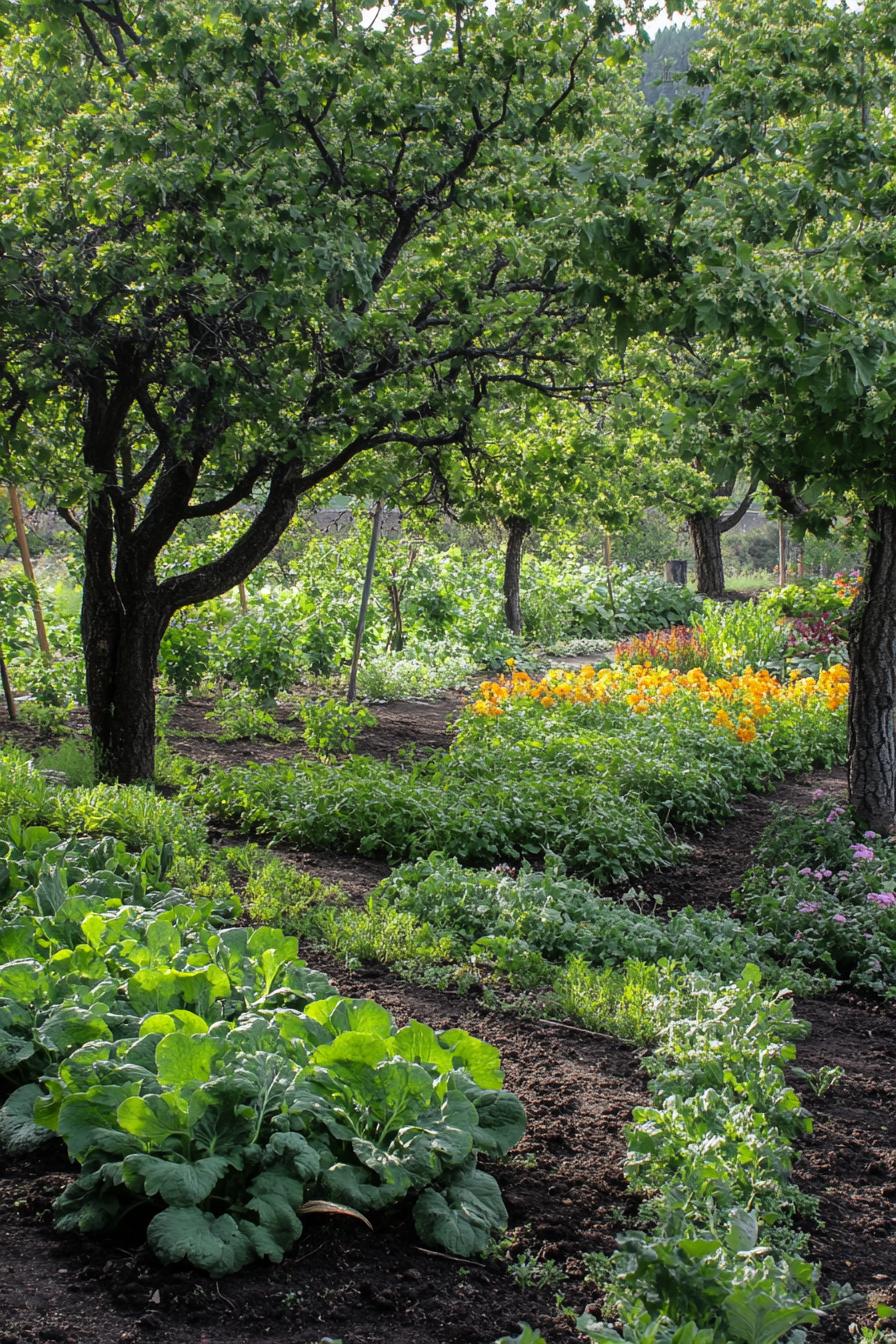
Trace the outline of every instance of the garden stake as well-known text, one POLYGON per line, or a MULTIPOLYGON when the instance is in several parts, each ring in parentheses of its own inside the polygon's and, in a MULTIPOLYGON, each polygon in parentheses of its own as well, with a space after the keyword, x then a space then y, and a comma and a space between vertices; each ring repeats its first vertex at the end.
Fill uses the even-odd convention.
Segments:
POLYGON ((356 695, 356 685, 367 612, 372 585, 383 507, 383 499, 376 502, 373 514, 372 529, 355 638, 347 692, 347 702, 352 704, 356 695))
POLYGON ((17 716, 16 706, 3 653, 2 646, 0 646, 0 678, 2 682, 4 696, 10 720, 14 721, 17 716))
POLYGON ((27 537, 22 509, 17 489, 11 483, 8 487, 8 495, 11 507, 17 542, 21 555, 23 569, 33 588, 33 598, 32 605, 39 647, 46 661, 50 659, 51 653, 27 537))

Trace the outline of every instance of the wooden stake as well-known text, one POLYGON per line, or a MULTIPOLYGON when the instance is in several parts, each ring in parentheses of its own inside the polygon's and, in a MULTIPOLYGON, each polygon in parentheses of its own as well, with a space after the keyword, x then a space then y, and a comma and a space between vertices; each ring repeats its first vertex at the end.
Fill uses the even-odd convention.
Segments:
POLYGON ((10 682, 2 648, 0 645, 0 679, 2 683, 3 692, 10 720, 15 721, 17 717, 17 710, 10 682))
POLYGON ((611 539, 609 533, 605 533, 603 540, 603 551, 607 577, 608 595, 610 604, 615 620, 617 616, 617 611, 611 574, 611 560, 612 556, 611 543, 611 539))
POLYGON ((238 592, 241 610, 244 615, 248 613, 248 603, 246 587, 244 582, 240 582, 238 585, 238 592))
POLYGON ((12 512, 17 541, 21 556, 24 573, 33 586, 34 594, 32 605, 39 647, 45 658, 49 659, 51 655, 41 604, 27 538, 22 508, 17 489, 12 485, 8 485, 8 494, 12 512))
POLYGON ((782 587, 786 586, 787 580, 787 539, 785 523, 783 519, 780 519, 778 524, 779 534, 779 586, 782 587))
POLYGON ((371 592, 378 544, 383 503, 380 498, 374 507, 371 535, 352 658, 347 691, 347 702, 352 703, 356 696, 357 675, 359 666, 367 612, 371 592))

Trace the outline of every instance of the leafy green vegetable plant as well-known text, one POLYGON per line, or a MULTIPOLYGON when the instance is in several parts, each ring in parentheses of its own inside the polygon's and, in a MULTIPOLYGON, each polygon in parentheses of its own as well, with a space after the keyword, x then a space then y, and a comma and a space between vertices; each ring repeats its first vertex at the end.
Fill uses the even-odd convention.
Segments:
POLYGON ((376 725, 378 719, 364 706, 357 703, 350 703, 330 698, 324 701, 307 700, 303 703, 300 711, 303 724, 303 738, 310 751, 323 759, 331 759, 352 752, 361 732, 376 725))
POLYGON ((790 1179, 793 1141, 812 1124, 784 1078, 783 1065, 794 1057, 793 1038, 801 1032, 787 999, 762 989, 758 969, 748 966, 738 983, 724 988, 710 978, 696 975, 669 981, 658 1014, 661 1030, 657 1051, 650 1061, 654 1106, 637 1108, 629 1132, 628 1176, 635 1188, 650 1196, 646 1209, 647 1230, 623 1234, 611 1263, 605 1310, 613 1325, 585 1313, 578 1325, 588 1339, 621 1344, 771 1344, 822 1318, 822 1303, 816 1287, 817 1270, 801 1257, 801 1240, 792 1225, 798 1194, 790 1179))
POLYGON ((207 720, 217 725, 219 738, 225 742, 256 737, 262 737, 281 742, 288 742, 294 739, 293 732, 279 724, 269 708, 261 703, 257 693, 240 687, 226 689, 216 700, 211 711, 205 716, 207 720))
MULTIPOLYGON (((0 848, 0 1072, 19 1085, 0 1112, 0 1142, 10 1151, 23 1151, 57 1134, 80 1171, 54 1205, 61 1230, 100 1231, 137 1205, 149 1211, 148 1241, 161 1260, 188 1262, 216 1276, 233 1272, 256 1257, 278 1261, 301 1234, 304 1211, 335 1206, 365 1216, 411 1197, 417 1235, 426 1243, 464 1257, 482 1252, 507 1220, 495 1178, 476 1169, 478 1156, 502 1157, 522 1135, 526 1117, 516 1096, 503 1090, 498 1051, 460 1030, 436 1031, 415 1021, 400 1029, 377 1003, 334 996, 328 981, 298 958, 298 940, 274 927, 227 926, 234 904, 186 894, 166 880, 174 859, 171 847, 134 856, 114 839, 68 841, 47 830, 14 822, 0 848)), ((249 875, 264 878, 264 863, 249 875)))

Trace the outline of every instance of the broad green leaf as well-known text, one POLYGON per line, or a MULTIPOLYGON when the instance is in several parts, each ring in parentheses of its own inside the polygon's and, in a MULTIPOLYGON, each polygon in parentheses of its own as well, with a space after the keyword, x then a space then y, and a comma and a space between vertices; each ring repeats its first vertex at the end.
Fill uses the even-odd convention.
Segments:
POLYGON ((125 1132, 155 1146, 163 1144, 174 1135, 186 1133, 186 1107, 179 1104, 171 1094, 129 1097, 119 1105, 117 1112, 118 1123, 125 1132))
POLYGON ((477 1085, 483 1088, 501 1088, 504 1081, 504 1073, 500 1066, 500 1053, 496 1048, 460 1029, 454 1028, 437 1033, 439 1043, 451 1051, 455 1061, 455 1067, 465 1068, 477 1085))
POLYGON ((146 1153, 137 1153, 125 1157, 122 1163, 123 1178, 129 1187, 144 1191, 148 1197, 159 1196, 168 1205, 179 1207, 192 1207, 206 1200, 229 1169, 230 1163, 227 1158, 220 1156, 206 1156, 193 1161, 182 1161, 172 1157, 167 1159, 146 1153))
POLYGON ((12 1155, 30 1151, 53 1136, 51 1131, 36 1124, 34 1120, 34 1103, 41 1094, 40 1086, 32 1083, 19 1088, 10 1095, 0 1109, 0 1148, 12 1155))
POLYGON ((507 1216, 497 1183, 491 1176, 474 1168, 457 1173, 442 1191, 432 1187, 424 1191, 415 1202, 413 1215, 415 1228, 424 1245, 466 1258, 482 1253, 496 1233, 506 1226, 507 1216))
POLYGON ((156 1048, 156 1060, 159 1083, 180 1089, 188 1084, 208 1081, 214 1061, 222 1052, 224 1045, 222 1041, 206 1036, 188 1035, 178 1031, 162 1037, 156 1048))
POLYGON ((173 1263, 185 1259, 196 1267, 204 1270, 214 1278, 238 1271, 251 1259, 251 1246, 235 1220, 229 1214, 218 1217, 195 1208, 172 1208, 157 1214, 150 1223, 147 1232, 147 1239, 151 1248, 158 1258, 167 1263, 173 1263))

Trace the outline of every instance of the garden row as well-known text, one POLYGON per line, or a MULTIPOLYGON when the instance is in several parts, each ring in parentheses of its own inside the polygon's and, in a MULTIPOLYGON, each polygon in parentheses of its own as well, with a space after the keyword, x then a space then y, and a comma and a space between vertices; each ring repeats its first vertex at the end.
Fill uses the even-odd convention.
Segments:
MULTIPOLYGON (((785 676, 791 667, 812 671, 845 654, 845 615, 855 587, 848 581, 826 581, 778 590, 755 604, 726 607, 702 603, 688 590, 664 583, 654 575, 617 572, 610 589, 605 574, 575 556, 524 558, 525 645, 501 627, 500 570, 498 554, 418 546, 410 560, 404 544, 388 543, 368 622, 358 686, 360 695, 373 700, 427 694, 463 683, 477 668, 500 667, 508 656, 525 656, 525 649, 558 647, 568 653, 607 654, 608 642, 640 632, 674 628, 675 634, 635 647, 634 654, 649 661, 673 659, 677 667, 699 666, 720 673, 747 662, 785 676), (699 638, 682 622, 699 621, 699 638)), ((283 574, 257 578, 245 611, 234 593, 178 614, 163 638, 159 662, 160 684, 165 696, 182 698, 200 692, 217 694, 216 716, 235 736, 271 733, 274 723, 262 705, 303 683, 328 684, 349 661, 356 624, 363 560, 356 535, 339 541, 313 539, 283 574)), ((71 707, 86 703, 79 626, 80 592, 63 580, 44 591, 44 610, 54 657, 48 663, 35 648, 30 585, 20 574, 0 575, 0 612, 14 687, 31 697, 22 704, 23 717, 45 731, 65 727, 71 707)))
POLYGON ((466 863, 490 864, 554 854, 568 867, 600 883, 624 881, 681 853, 668 828, 699 826, 729 812, 733 799, 787 772, 830 764, 844 755, 847 674, 841 665, 782 683, 763 670, 710 679, 699 668, 683 673, 637 664, 625 667, 549 673, 539 681, 520 671, 484 685, 478 698, 460 714, 451 746, 418 761, 391 762, 355 754, 335 766, 299 759, 229 769, 213 768, 189 782, 199 811, 228 824, 308 847, 382 856, 392 861, 443 853, 466 863))

